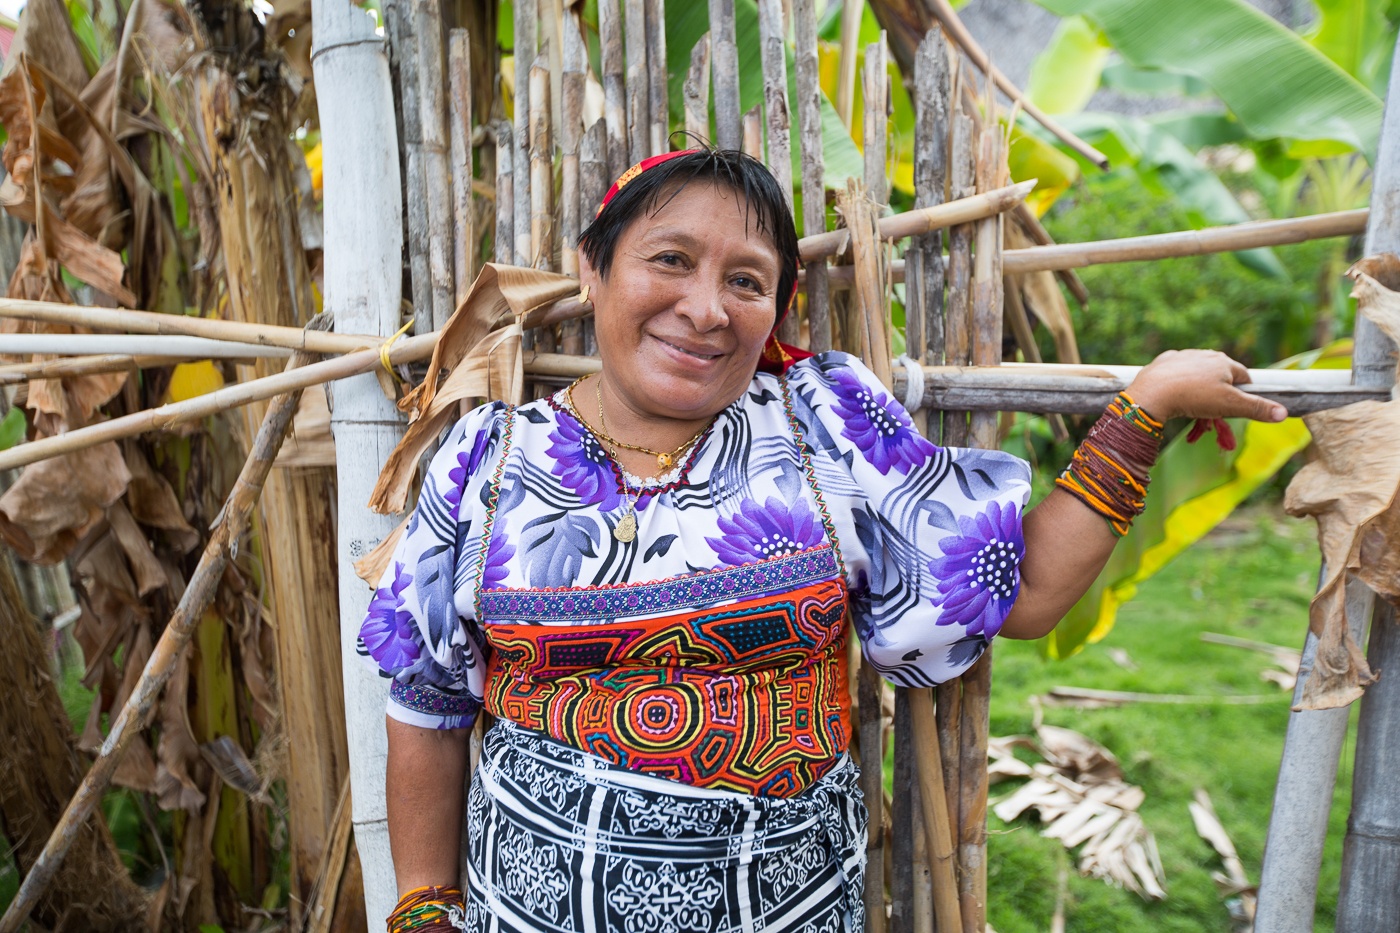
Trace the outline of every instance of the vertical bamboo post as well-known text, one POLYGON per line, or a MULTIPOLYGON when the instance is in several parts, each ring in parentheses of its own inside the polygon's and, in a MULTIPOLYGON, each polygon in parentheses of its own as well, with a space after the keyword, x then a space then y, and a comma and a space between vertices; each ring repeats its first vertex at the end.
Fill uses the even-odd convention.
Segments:
POLYGON ((426 333, 432 330, 432 287, 428 256, 428 215, 423 206, 428 199, 427 182, 423 161, 422 122, 419 103, 418 56, 412 0, 391 0, 385 7, 385 26, 397 70, 397 97, 402 134, 401 147, 404 183, 402 208, 407 236, 407 254, 416 333, 426 333))
POLYGON ((848 129, 854 131, 854 96, 857 72, 860 25, 865 6, 864 0, 844 0, 842 5, 839 38, 839 53, 836 110, 848 129))
POLYGON ((745 153, 761 161, 763 160, 763 128, 761 110, 761 105, 756 105, 745 113, 742 119, 742 148, 745 153))
MULTIPOLYGON (((786 67, 786 20, 780 0, 759 0, 760 54, 764 80, 764 106, 767 135, 767 162, 778 181, 791 210, 794 205, 792 169, 791 128, 786 67)), ((795 307, 780 326, 779 339, 794 346, 799 340, 800 326, 795 307)))
POLYGON ((715 143, 721 149, 739 149, 742 143, 739 75, 734 4, 734 0, 708 0, 711 46, 711 69, 715 118, 715 143))
POLYGON ((607 162, 609 179, 616 179, 629 167, 626 91, 626 83, 624 77, 624 64, 621 9, 618 0, 598 0, 598 10, 604 109, 607 131, 607 162))
MULTIPOLYGON (((593 218, 611 182, 609 177, 606 150, 608 143, 606 120, 600 118, 584 134, 581 146, 580 165, 580 233, 593 218)), ((584 354, 597 356, 597 348, 593 317, 590 315, 583 320, 582 333, 584 354)))
POLYGON ((514 261, 514 178, 513 167, 514 151, 512 126, 509 122, 501 120, 495 126, 496 150, 496 215, 494 253, 495 262, 508 265, 514 261))
MULTIPOLYGON (((959 888, 964 933, 982 933, 985 926, 986 874, 987 745, 989 729, 992 652, 991 646, 961 679, 963 686, 960 729, 959 839, 958 852, 959 888)), ((1002 241, 1001 214, 977 223, 972 300, 972 364, 994 366, 1001 361, 1003 306, 1001 259, 1002 241)), ((991 190, 1005 182, 1005 150, 1000 125, 993 119, 990 115, 980 137, 976 173, 978 190, 991 190)), ((997 445, 997 415, 993 412, 973 412, 971 424, 972 446, 989 449, 997 445)))
MULTIPOLYGON (((515 79, 513 161, 517 174, 514 187, 513 211, 514 231, 514 264, 525 268, 532 264, 530 157, 530 69, 537 55, 538 0, 514 0, 514 63, 515 79)), ((526 333, 527 342, 532 339, 531 332, 526 333)))
POLYGON ((708 32, 701 36, 692 49, 690 64, 682 91, 685 114, 685 128, 687 133, 702 140, 711 139, 709 111, 710 36, 708 32))
POLYGON ((669 151, 668 139, 670 128, 669 103, 669 83, 665 23, 665 0, 646 0, 645 6, 646 20, 646 43, 648 51, 649 92, 650 110, 649 120, 650 134, 650 154, 654 155, 669 151))
POLYGON ((628 147, 629 161, 634 164, 650 156, 651 142, 650 121, 651 113, 647 40, 646 5, 645 0, 624 0, 626 67, 628 147))
POLYGON ((449 38, 449 64, 451 95, 450 135, 451 139, 451 184, 453 196, 453 227, 452 232, 453 254, 454 308, 465 296, 475 275, 478 252, 472 185, 474 173, 471 138, 472 110, 470 38, 467 29, 453 28, 449 38))
MULTIPOLYGON (((1393 674, 1400 666, 1395 610, 1355 579, 1346 584, 1347 614, 1353 638, 1359 642, 1369 619, 1371 628, 1368 656, 1373 670, 1391 672, 1369 687, 1361 702, 1355 754, 1352 805, 1344 845, 1336 930, 1347 933, 1396 928, 1400 917, 1400 880, 1397 875, 1400 823, 1396 817, 1400 788, 1397 773, 1400 744, 1400 694, 1393 674)), ((1327 827, 1327 808, 1317 803, 1331 799, 1350 709, 1291 712, 1262 867, 1256 930, 1301 933, 1311 927, 1327 827)), ((1365 253, 1400 252, 1400 78, 1400 69, 1392 69, 1382 125, 1365 247, 1365 253)), ((1395 347, 1370 320, 1357 316, 1352 369, 1355 384, 1382 387, 1393 384, 1395 347)), ((1300 699, 1315 658, 1318 638, 1309 631, 1293 701, 1300 699)))
MULTIPOLYGON (((381 181, 398 177, 398 153, 387 56, 368 14, 345 0, 313 0, 314 46, 312 56, 324 150, 325 301, 336 310, 337 331, 388 336, 397 328, 401 290, 402 227, 393 220, 402 208, 397 189, 381 181)), ((401 435, 400 417, 372 374, 365 374, 335 384, 332 424, 337 450, 338 538, 341 639, 346 705, 355 842, 362 864, 367 917, 387 917, 397 899, 385 814, 384 787, 387 746, 384 727, 386 684, 363 664, 354 647, 369 594, 352 565, 393 530, 399 518, 376 514, 365 508, 382 465, 401 435)))
POLYGON ((442 328, 455 309, 452 176, 447 106, 447 86, 440 0, 412 0, 417 57, 416 64, 423 171, 427 203, 415 207, 427 216, 426 241, 430 292, 426 295, 414 294, 415 309, 420 301, 430 300, 432 329, 442 328))
MULTIPOLYGON (((561 181, 560 186, 561 272, 577 278, 579 274, 577 243, 581 229, 580 193, 581 189, 580 149, 583 133, 583 99, 585 87, 586 52, 577 19, 571 13, 564 24, 563 77, 561 87, 564 98, 561 108, 561 181)), ((576 355, 583 353, 583 321, 576 319, 561 325, 563 352, 576 355)))
MULTIPOLYGON (((803 235, 810 236, 825 231, 825 195, 820 102, 821 98, 814 0, 793 0, 794 33, 795 37, 794 64, 797 99, 797 111, 801 150, 803 209, 803 235)), ((806 286, 810 351, 817 353, 832 349, 827 266, 825 258, 806 264, 806 286)))
MULTIPOLYGON (((545 49, 530 70, 530 154, 529 185, 531 246, 530 264, 534 268, 553 272, 555 237, 553 177, 553 146, 551 112, 551 78, 545 49)), ((555 352, 556 346, 553 328, 534 330, 534 348, 542 352, 555 352)))

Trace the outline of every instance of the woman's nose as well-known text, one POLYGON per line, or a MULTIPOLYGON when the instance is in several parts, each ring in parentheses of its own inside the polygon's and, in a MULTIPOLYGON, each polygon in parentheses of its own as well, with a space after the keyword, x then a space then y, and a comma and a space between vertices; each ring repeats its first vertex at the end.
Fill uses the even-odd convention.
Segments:
POLYGON ((691 322, 697 333, 704 333, 728 326, 729 320, 728 315, 724 308, 724 295, 723 282, 705 282, 701 280, 689 294, 677 306, 677 313, 691 322))

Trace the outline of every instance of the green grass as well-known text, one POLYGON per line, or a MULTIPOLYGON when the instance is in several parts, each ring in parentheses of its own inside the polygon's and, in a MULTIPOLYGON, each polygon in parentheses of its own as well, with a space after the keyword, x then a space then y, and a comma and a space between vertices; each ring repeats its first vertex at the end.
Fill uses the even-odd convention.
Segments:
MULTIPOLYGON (((1080 731, 1109 748, 1123 764, 1127 780, 1145 789, 1142 817, 1157 839, 1166 876, 1167 899, 1157 905, 1070 870, 1066 928, 1073 933, 1097 931, 1229 931, 1229 914, 1210 877, 1220 867, 1214 852, 1196 835, 1187 808, 1195 787, 1205 787, 1253 882, 1257 882, 1288 715, 1288 694, 1258 676, 1269 664, 1261 653, 1200 642, 1202 632, 1214 632, 1292 647, 1302 646, 1319 561, 1312 524, 1287 519, 1273 508, 1258 505, 1236 516, 1145 584, 1136 599, 1121 609, 1117 625, 1105 641, 1064 662, 1043 660, 1034 643, 998 642, 993 679, 992 735, 1032 732, 1032 697, 1057 684, 1143 692, 1219 695, 1277 694, 1277 701, 1255 706, 1136 704, 1097 710, 1045 708, 1045 722, 1080 731), (1139 669, 1127 671, 1109 658, 1107 647, 1124 648, 1139 669)), ((1000 933, 1036 933, 1049 929, 1056 897, 1058 872, 1067 855, 1058 842, 1039 837, 1039 824, 1026 817, 1008 825, 991 816, 989 827, 989 923, 1000 933)), ((1333 930, 1343 835, 1351 795, 1350 738, 1331 805, 1330 832, 1321 874, 1315 929, 1333 930)), ((1017 786, 1008 782, 991 788, 994 800, 1017 786)))

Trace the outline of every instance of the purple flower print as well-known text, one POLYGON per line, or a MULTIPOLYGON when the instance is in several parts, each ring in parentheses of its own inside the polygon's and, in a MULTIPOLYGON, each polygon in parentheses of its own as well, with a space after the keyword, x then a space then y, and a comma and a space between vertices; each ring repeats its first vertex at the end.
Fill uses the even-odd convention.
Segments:
POLYGON ((618 507, 622 500, 617 488, 616 476, 606 454, 595 438, 569 412, 560 411, 557 421, 557 428, 550 433, 551 445, 547 452, 556 462, 550 472, 559 477, 562 485, 579 496, 584 504, 596 504, 604 511, 610 511, 618 507))
POLYGON ((448 472, 450 487, 443 498, 450 507, 450 516, 454 521, 459 520, 459 511, 463 490, 468 480, 478 469, 490 443, 490 433, 486 430, 482 430, 477 433, 470 450, 459 450, 456 455, 457 465, 448 472))
POLYGON ((390 587, 377 590, 370 604, 360 631, 360 637, 372 658, 387 672, 394 673, 410 665, 418 659, 422 648, 414 618, 404 607, 403 590, 413 582, 413 577, 405 571, 403 563, 395 562, 395 577, 390 587))
POLYGON ((738 512, 728 517, 719 517, 718 524, 722 537, 706 539, 720 560, 732 567, 793 553, 821 544, 824 530, 817 518, 803 501, 791 506, 774 497, 769 497, 762 506, 751 499, 743 499, 738 512))
POLYGON ((1018 508, 1014 503, 991 502, 986 511, 971 517, 963 516, 958 519, 961 534, 943 538, 938 544, 944 555, 929 562, 929 570, 937 581, 938 595, 930 597, 942 610, 937 624, 962 624, 969 635, 995 636, 1009 613, 1019 590, 1019 563, 1025 551, 1018 508))
POLYGON ((486 563, 481 582, 482 589, 494 589, 501 588, 508 574, 508 562, 514 558, 516 551, 515 546, 507 542, 507 537, 501 530, 493 532, 486 557, 486 563))
POLYGON ((829 372, 837 400, 834 409, 843 421, 842 434, 859 448, 882 475, 888 475, 891 469, 902 475, 926 461, 936 450, 935 446, 917 432, 906 412, 887 393, 866 385, 848 368, 837 368, 829 372))

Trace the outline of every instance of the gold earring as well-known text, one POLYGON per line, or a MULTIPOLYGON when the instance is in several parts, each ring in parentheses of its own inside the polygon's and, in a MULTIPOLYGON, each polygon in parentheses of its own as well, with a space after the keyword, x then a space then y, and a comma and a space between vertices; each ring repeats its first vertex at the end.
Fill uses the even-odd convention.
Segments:
POLYGON ((589 298, 589 294, 591 286, 585 283, 577 299, 579 304, 584 304, 588 302, 589 298))

